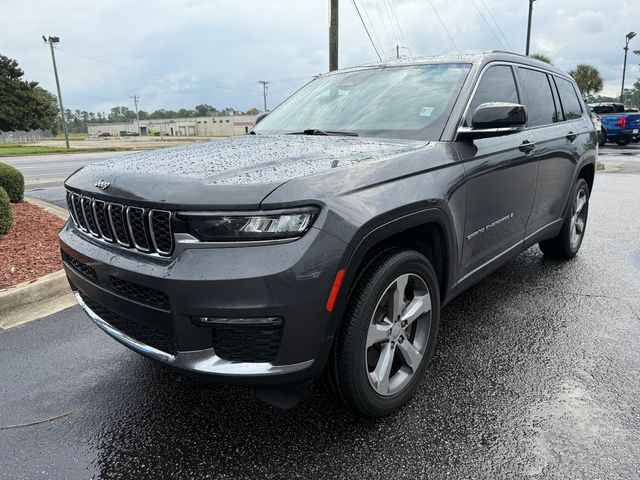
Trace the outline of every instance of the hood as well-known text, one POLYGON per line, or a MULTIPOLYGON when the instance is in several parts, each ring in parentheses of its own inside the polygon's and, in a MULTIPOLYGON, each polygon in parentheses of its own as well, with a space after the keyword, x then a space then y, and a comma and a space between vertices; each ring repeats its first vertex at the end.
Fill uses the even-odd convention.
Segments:
POLYGON ((85 166, 67 179, 66 185, 72 188, 92 193, 97 197, 108 199, 131 200, 142 204, 157 205, 162 202, 168 208, 223 208, 231 206, 240 209, 258 208, 262 200, 271 192, 287 181, 320 173, 335 172, 354 166, 409 152, 423 147, 425 142, 330 136, 280 135, 274 136, 249 135, 222 140, 202 142, 179 147, 138 152, 85 166), (110 185, 105 189, 99 189, 95 184, 101 181, 110 185))

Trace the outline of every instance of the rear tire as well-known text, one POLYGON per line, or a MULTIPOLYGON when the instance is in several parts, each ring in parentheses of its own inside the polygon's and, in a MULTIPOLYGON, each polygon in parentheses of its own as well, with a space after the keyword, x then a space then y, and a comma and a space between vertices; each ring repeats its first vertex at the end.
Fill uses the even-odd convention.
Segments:
POLYGON ((621 136, 617 138, 616 143, 621 146, 624 146, 629 144, 631 140, 631 137, 629 136, 621 136))
POLYGON ((326 370, 323 385, 346 405, 360 415, 376 417, 389 415, 406 403, 414 393, 434 351, 439 321, 440 305, 439 289, 435 272, 426 257, 413 250, 402 249, 384 253, 365 270, 351 294, 345 315, 340 326, 326 370))
POLYGON ((551 258, 567 260, 573 258, 579 250, 584 237, 587 222, 589 203, 589 188, 587 183, 583 178, 579 178, 576 182, 572 190, 571 205, 566 214, 560 233, 554 238, 540 242, 539 246, 544 255, 551 258))

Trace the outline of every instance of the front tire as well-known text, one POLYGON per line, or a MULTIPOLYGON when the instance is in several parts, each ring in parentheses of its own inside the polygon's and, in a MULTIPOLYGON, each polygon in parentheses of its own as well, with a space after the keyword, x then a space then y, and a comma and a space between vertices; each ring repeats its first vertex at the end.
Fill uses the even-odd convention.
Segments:
POLYGON ((409 400, 414 393, 434 351, 440 312, 440 299, 437 279, 433 269, 427 258, 415 251, 402 249, 384 253, 369 266, 360 278, 350 297, 346 313, 339 330, 327 370, 333 377, 330 383, 334 385, 342 401, 358 414, 375 417, 389 415, 409 400))
POLYGON ((587 183, 583 178, 579 178, 576 182, 572 191, 572 203, 565 217, 560 233, 554 238, 540 242, 539 246, 544 255, 551 258, 567 260, 573 258, 579 250, 584 237, 587 222, 589 203, 589 188, 587 183))

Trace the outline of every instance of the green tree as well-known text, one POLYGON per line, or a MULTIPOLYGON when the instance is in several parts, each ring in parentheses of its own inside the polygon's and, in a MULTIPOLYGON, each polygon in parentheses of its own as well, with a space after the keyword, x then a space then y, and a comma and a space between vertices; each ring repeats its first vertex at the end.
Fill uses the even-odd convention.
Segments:
POLYGON ((549 64, 552 64, 552 61, 550 57, 541 53, 533 53, 535 54, 531 54, 530 57, 549 64))
POLYGON ((218 113, 216 108, 211 106, 207 104, 201 104, 194 107, 195 113, 196 111, 197 116, 212 116, 217 114, 218 113))
POLYGON ((256 115, 260 112, 258 108, 253 107, 245 112, 245 114, 250 115, 256 115))
POLYGON ((23 80, 24 72, 19 67, 17 61, 0 54, 0 131, 43 129, 53 129, 58 111, 55 97, 39 86, 37 82, 30 82, 23 80))
POLYGON ((582 93, 590 100, 603 89, 603 80, 601 75, 597 68, 588 64, 579 64, 573 69, 569 73, 574 79, 578 85, 582 93))

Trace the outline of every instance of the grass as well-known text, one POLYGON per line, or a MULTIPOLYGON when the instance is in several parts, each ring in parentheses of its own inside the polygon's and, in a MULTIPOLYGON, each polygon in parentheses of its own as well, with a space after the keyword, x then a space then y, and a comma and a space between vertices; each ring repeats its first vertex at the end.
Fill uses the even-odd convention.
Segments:
MULTIPOLYGON (((111 146, 84 148, 74 148, 66 149, 65 147, 49 146, 36 146, 6 145, 0 144, 0 157, 4 157, 24 155, 35 155, 61 153, 84 153, 99 152, 122 151, 128 151, 141 149, 145 149, 145 147, 137 148, 111 146)), ((149 146, 148 148, 158 148, 166 146, 166 145, 149 146)))
MULTIPOLYGON (((64 147, 32 146, 8 145, 0 145, 0 157, 4 156, 25 155, 43 154, 52 153, 56 153, 65 152, 68 150, 64 147)), ((70 151, 79 151, 79 149, 70 149, 70 151)))

